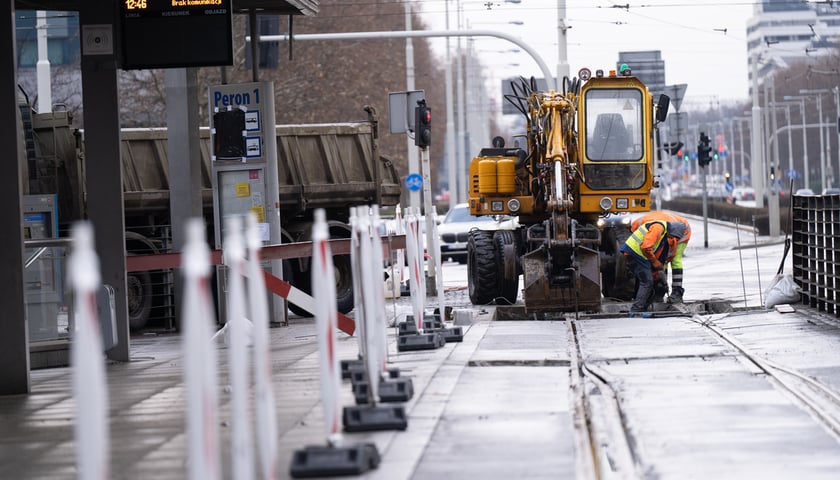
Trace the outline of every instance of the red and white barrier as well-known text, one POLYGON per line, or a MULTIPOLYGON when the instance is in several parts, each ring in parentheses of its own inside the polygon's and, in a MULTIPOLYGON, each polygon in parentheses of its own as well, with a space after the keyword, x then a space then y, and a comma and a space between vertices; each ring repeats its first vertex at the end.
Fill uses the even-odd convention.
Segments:
POLYGON ((328 242, 329 236, 324 209, 317 209, 315 213, 312 234, 313 245, 312 270, 312 279, 314 302, 313 312, 316 318, 317 334, 319 349, 319 363, 321 370, 320 380, 322 404, 324 411, 326 437, 329 445, 339 445, 341 441, 341 408, 339 392, 341 385, 340 363, 336 353, 336 331, 337 327, 336 292, 332 257, 328 242))
POLYGON ((409 270, 409 283, 413 315, 416 323, 418 331, 422 332, 425 296, 425 281, 423 252, 419 218, 416 211, 412 206, 407 209, 406 221, 406 250, 408 258, 409 270))
POLYGON ((375 295, 375 323, 373 327, 373 332, 375 332, 380 364, 380 372, 384 373, 387 368, 386 364, 388 360, 387 339, 387 330, 385 296, 384 289, 374 287, 381 283, 381 276, 378 266, 384 264, 382 240, 376 229, 380 222, 379 211, 379 205, 373 205, 371 209, 371 244, 372 256, 371 263, 377 267, 371 269, 371 280, 372 290, 375 295))
POLYGON ((379 334, 376 330, 377 302, 377 292, 383 292, 380 274, 381 264, 373 263, 372 236, 378 237, 378 233, 373 236, 373 229, 371 225, 369 207, 356 207, 357 222, 354 228, 358 230, 359 236, 359 247, 362 285, 361 290, 364 294, 362 300, 364 307, 364 316, 358 319, 358 324, 363 326, 363 333, 360 339, 365 346, 363 359, 365 363, 368 376, 370 391, 370 398, 374 399, 378 398, 379 380, 382 369, 380 346, 377 340, 379 334))
POLYGON ((224 261, 229 270, 229 288, 227 298, 227 318, 230 341, 228 352, 229 372, 231 391, 231 435, 232 477, 238 479, 254 479, 253 452, 251 434, 251 424, 249 411, 250 385, 248 346, 250 338, 250 326, 246 316, 244 277, 245 271, 245 250, 242 237, 242 220, 236 216, 225 219, 224 261))
POLYGON ((260 264, 260 252, 262 243, 255 213, 251 212, 246 219, 246 241, 248 249, 248 281, 249 317, 253 325, 254 390, 255 400, 255 411, 259 459, 263 478, 269 480, 277 478, 276 466, 277 460, 277 424, 271 372, 269 320, 265 283, 260 264))
POLYGON ((76 415, 74 428, 77 466, 77 478, 83 480, 104 480, 109 478, 109 434, 108 419, 109 405, 102 351, 103 347, 96 305, 96 291, 100 284, 100 272, 99 261, 94 249, 93 228, 89 222, 80 222, 73 226, 73 243, 72 252, 68 260, 68 267, 75 300, 75 327, 71 347, 72 384, 76 415))
POLYGON ((210 266, 210 251, 205 241, 205 227, 202 219, 194 218, 187 223, 187 239, 184 249, 183 273, 185 280, 182 319, 182 348, 184 363, 184 381, 187 394, 187 421, 188 479, 193 480, 213 480, 221 478, 218 424, 218 397, 217 358, 215 346, 211 341, 216 322, 212 296, 209 286, 210 266))

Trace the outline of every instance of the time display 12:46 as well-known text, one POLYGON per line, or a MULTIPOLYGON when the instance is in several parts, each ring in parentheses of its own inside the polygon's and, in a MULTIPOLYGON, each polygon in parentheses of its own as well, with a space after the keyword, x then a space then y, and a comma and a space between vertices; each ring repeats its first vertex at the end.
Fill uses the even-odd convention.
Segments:
POLYGON ((125 4, 126 10, 145 10, 147 7, 147 0, 125 0, 125 4))

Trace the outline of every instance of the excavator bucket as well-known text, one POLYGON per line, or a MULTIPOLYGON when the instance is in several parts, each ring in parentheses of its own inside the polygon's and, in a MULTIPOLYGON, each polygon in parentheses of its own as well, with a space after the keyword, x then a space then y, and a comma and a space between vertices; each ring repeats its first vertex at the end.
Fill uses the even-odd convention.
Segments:
POLYGON ((579 245, 572 253, 572 248, 555 248, 551 250, 550 259, 547 249, 538 249, 530 252, 523 256, 524 298, 527 313, 558 311, 600 311, 601 300, 599 252, 579 245), (570 261, 574 257, 574 264, 570 261))

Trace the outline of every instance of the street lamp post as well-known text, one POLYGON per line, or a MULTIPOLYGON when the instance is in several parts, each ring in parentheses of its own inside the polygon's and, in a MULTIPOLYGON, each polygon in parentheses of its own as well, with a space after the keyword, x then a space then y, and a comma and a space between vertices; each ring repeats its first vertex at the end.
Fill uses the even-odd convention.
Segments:
POLYGON ((803 150, 804 172, 804 188, 810 188, 810 170, 808 156, 807 131, 806 125, 805 108, 804 104, 805 102, 805 97, 799 96, 783 96, 784 100, 793 100, 799 102, 802 121, 802 136, 803 150))
MULTIPOLYGON (((790 176, 790 172, 794 170, 792 148, 792 132, 791 123, 790 106, 798 102, 772 102, 771 105, 774 109, 784 108, 787 128, 788 158, 788 176, 790 176)), ((778 140, 777 136, 775 142, 778 151, 778 140)), ((778 132, 778 129, 774 130, 778 132)))
MULTIPOLYGON (((802 89, 798 91, 802 95, 816 95, 818 101, 819 119, 818 123, 822 123, 824 121, 822 113, 822 103, 821 99, 823 93, 832 93, 835 105, 835 112, 840 114, 840 95, 838 95, 838 86, 831 89, 802 89)), ((826 188, 826 181, 825 177, 827 169, 825 151, 823 147, 823 129, 820 127, 821 148, 822 174, 821 178, 822 182, 821 188, 826 188)), ((838 153, 840 156, 840 130, 838 130, 838 153)))

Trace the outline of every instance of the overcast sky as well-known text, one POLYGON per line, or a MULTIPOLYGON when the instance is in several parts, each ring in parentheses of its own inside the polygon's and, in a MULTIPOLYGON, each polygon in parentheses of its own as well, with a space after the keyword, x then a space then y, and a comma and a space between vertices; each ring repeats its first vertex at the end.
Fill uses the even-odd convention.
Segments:
MULTIPOLYGON (((636 51, 659 50, 666 67, 666 85, 688 83, 685 102, 700 104, 717 102, 743 101, 748 99, 748 70, 746 50, 746 22, 753 14, 754 2, 733 0, 652 0, 638 1, 566 0, 567 52, 572 77, 581 67, 613 69, 620 51, 636 51), (619 3, 630 8, 617 8, 612 6, 619 3)), ((450 29, 455 29, 459 3, 462 13, 462 22, 473 29, 496 30, 519 37, 537 51, 552 72, 556 72, 558 53, 557 0, 521 0, 517 5, 503 0, 485 0, 449 0, 450 29), (523 22, 519 26, 508 22, 523 22)), ((506 41, 494 39, 478 39, 475 44, 488 68, 499 72, 499 79, 521 75, 543 77, 535 61, 526 53, 501 52, 516 47, 506 41)), ((447 5, 446 0, 423 0, 420 4, 430 29, 444 29, 447 5)), ((434 40, 436 48, 443 50, 443 40, 434 40)))

